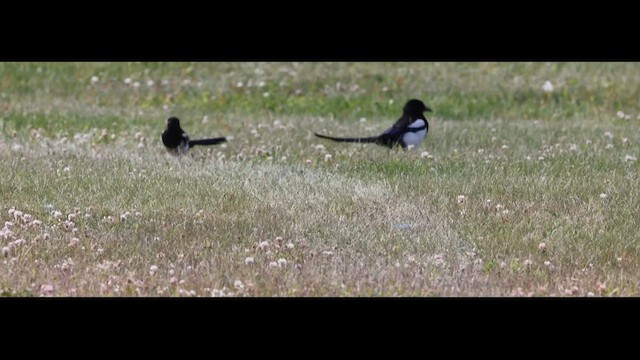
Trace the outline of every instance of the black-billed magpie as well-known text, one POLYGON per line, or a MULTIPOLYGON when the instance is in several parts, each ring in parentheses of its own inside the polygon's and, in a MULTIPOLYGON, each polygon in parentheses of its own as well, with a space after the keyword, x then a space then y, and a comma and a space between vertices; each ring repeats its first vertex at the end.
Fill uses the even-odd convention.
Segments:
POLYGON ((176 117, 170 117, 167 121, 167 126, 162 135, 162 140, 164 145, 168 151, 179 155, 186 154, 190 148, 196 145, 213 145, 222 143, 227 141, 225 137, 196 140, 190 140, 188 135, 180 126, 179 119, 176 117))
POLYGON ((421 101, 416 99, 411 99, 404 106, 402 116, 395 122, 393 126, 378 136, 358 138, 342 138, 332 137, 315 133, 317 137, 339 142, 362 143, 373 143, 391 148, 398 145, 402 146, 405 150, 409 145, 417 146, 423 141, 427 134, 429 129, 429 125, 424 114, 425 111, 429 112, 432 110, 421 101))

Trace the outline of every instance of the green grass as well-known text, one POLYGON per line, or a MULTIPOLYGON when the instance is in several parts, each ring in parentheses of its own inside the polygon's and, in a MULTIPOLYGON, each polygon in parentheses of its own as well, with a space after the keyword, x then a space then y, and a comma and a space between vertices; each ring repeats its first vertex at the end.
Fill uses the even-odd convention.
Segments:
POLYGON ((4 296, 521 296, 636 296, 640 293, 638 217, 640 205, 638 182, 640 65, 631 63, 0 63, 0 225, 10 221, 0 235, 0 293, 4 296), (433 109, 429 136, 420 148, 409 151, 390 150, 374 145, 338 144, 313 138, 312 131, 371 135, 383 131, 399 116, 402 105, 410 98, 420 98, 433 109), (159 136, 169 115, 178 116, 191 136, 231 136, 224 146, 193 149, 189 157, 175 158, 165 153, 159 136), (36 225, 14 214, 12 207, 43 223, 36 225), (541 90, 546 80, 553 82, 554 92, 541 90))

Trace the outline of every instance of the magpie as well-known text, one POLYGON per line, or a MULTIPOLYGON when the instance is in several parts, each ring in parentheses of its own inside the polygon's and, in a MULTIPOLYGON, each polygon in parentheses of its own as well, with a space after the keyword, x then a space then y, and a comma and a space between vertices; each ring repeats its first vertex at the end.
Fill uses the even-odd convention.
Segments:
POLYGON ((225 137, 196 140, 190 140, 188 135, 180 126, 179 119, 176 117, 170 117, 167 121, 167 126, 162 135, 162 140, 164 145, 169 152, 180 155, 187 153, 190 148, 196 145, 213 145, 222 143, 227 141, 225 137))
POLYGON ((373 143, 391 148, 398 145, 402 146, 406 150, 410 145, 417 146, 423 141, 427 134, 429 129, 429 125, 424 114, 425 111, 431 112, 432 110, 421 101, 416 99, 411 99, 404 106, 402 116, 395 122, 393 126, 385 131, 380 135, 371 137, 353 138, 338 138, 314 133, 317 137, 338 142, 361 143, 373 143))

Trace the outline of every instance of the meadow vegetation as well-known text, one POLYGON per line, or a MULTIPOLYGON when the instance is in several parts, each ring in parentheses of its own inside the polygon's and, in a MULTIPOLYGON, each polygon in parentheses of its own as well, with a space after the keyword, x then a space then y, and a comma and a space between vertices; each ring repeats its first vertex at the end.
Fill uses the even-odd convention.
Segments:
POLYGON ((640 154, 640 63, 251 63, 61 63, 0 63, 0 296, 637 296, 640 292, 640 259, 638 158, 640 154), (404 101, 418 97, 431 107, 429 135, 420 147, 406 151, 371 145, 332 143, 313 137, 314 131, 335 135, 375 135, 385 130, 399 117, 404 101), (192 138, 227 136, 228 144, 193 148, 189 155, 179 158, 166 153, 159 137, 169 116, 177 116, 192 138))

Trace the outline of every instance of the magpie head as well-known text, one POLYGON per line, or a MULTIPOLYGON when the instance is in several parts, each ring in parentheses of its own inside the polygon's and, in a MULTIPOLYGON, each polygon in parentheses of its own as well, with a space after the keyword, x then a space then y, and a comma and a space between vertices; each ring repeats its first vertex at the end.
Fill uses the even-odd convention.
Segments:
POLYGON ((167 128, 170 129, 179 129, 180 127, 179 119, 176 117, 170 117, 167 121, 167 128))
POLYGON ((413 115, 417 115, 421 114, 426 111, 431 112, 432 110, 428 107, 421 101, 416 99, 410 99, 405 105, 402 111, 406 114, 413 115))

